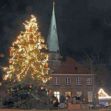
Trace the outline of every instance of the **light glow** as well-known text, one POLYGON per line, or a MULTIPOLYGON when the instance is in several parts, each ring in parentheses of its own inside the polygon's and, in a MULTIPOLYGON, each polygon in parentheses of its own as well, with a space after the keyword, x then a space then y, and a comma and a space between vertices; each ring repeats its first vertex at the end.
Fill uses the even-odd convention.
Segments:
POLYGON ((98 99, 101 100, 107 99, 111 99, 111 95, 110 97, 102 88, 98 91, 98 99))
POLYGON ((32 78, 34 80, 39 80, 45 83, 52 78, 50 77, 49 73, 48 60, 48 54, 40 51, 43 49, 47 50, 47 45, 46 47, 45 42, 38 29, 37 21, 34 15, 31 15, 31 19, 29 21, 25 21, 25 23, 23 23, 25 27, 25 31, 20 32, 20 33, 17 37, 16 41, 12 43, 12 46, 10 47, 10 51, 9 66, 7 67, 3 67, 3 69, 5 73, 4 80, 8 80, 20 81, 25 80, 28 76, 28 78, 32 78))

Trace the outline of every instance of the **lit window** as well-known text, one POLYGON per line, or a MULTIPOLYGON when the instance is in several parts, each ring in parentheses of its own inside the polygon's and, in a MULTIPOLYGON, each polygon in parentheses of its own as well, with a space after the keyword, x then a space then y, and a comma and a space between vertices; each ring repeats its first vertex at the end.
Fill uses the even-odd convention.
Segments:
POLYGON ((59 102, 60 100, 60 92, 58 91, 54 91, 54 95, 58 100, 59 102))
POLYGON ((79 97, 83 94, 82 93, 81 91, 77 91, 76 93, 77 97, 79 97))
POLYGON ((71 98, 71 92, 69 91, 70 92, 65 92, 65 96, 70 96, 71 98))
POLYGON ((76 85, 81 85, 81 78, 80 77, 76 77, 76 85))
POLYGON ((86 85, 92 85, 92 78, 87 78, 86 81, 86 85))
POLYGON ((66 85, 70 85, 71 83, 71 78, 67 77, 66 78, 66 85))

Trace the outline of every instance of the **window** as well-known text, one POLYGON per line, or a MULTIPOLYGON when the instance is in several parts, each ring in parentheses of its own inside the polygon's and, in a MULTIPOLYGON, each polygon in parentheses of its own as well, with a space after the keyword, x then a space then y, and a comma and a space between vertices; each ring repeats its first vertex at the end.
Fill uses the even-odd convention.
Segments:
POLYGON ((60 100, 60 92, 58 91, 54 91, 54 95, 58 100, 59 102, 60 100))
POLYGON ((66 85, 71 85, 71 78, 67 77, 66 78, 66 85))
POLYGON ((77 97, 79 97, 83 94, 82 93, 81 91, 77 91, 76 93, 77 97))
POLYGON ((76 77, 76 85, 81 85, 81 78, 80 77, 76 77))
POLYGON ((55 77, 55 85, 59 85, 59 81, 58 77, 55 77))
POLYGON ((70 92, 65 92, 65 96, 70 96, 71 98, 71 92, 69 91, 70 92))
POLYGON ((86 81, 86 85, 92 85, 92 78, 87 78, 86 81))
POLYGON ((93 92, 91 91, 86 92, 88 93, 88 102, 93 102, 93 92))

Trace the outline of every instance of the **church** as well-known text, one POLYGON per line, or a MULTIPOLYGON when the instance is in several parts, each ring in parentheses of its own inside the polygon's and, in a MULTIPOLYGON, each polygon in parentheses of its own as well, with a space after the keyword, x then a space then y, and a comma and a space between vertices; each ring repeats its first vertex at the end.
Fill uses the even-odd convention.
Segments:
POLYGON ((61 61, 61 56, 59 52, 60 52, 59 45, 57 29, 56 19, 55 12, 55 5, 53 2, 53 7, 51 20, 50 29, 48 37, 47 42, 49 53, 49 63, 50 71, 52 78, 48 83, 48 86, 51 91, 58 99, 59 100, 61 95, 74 97, 75 96, 81 97, 85 99, 84 100, 88 102, 92 102, 93 101, 94 93, 94 89, 95 85, 94 78, 95 74, 94 74, 86 67, 82 64, 80 64, 75 60, 69 57, 67 57, 65 61, 61 61))

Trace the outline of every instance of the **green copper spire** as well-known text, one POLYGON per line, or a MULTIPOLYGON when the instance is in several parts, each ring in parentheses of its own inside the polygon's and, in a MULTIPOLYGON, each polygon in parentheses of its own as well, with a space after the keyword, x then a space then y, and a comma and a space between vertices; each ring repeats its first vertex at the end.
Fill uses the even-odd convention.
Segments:
POLYGON ((59 51, 59 45, 58 40, 57 29, 56 24, 55 11, 55 2, 53 2, 53 8, 52 12, 51 23, 49 33, 47 42, 48 44, 48 48, 50 52, 55 52, 59 51))

